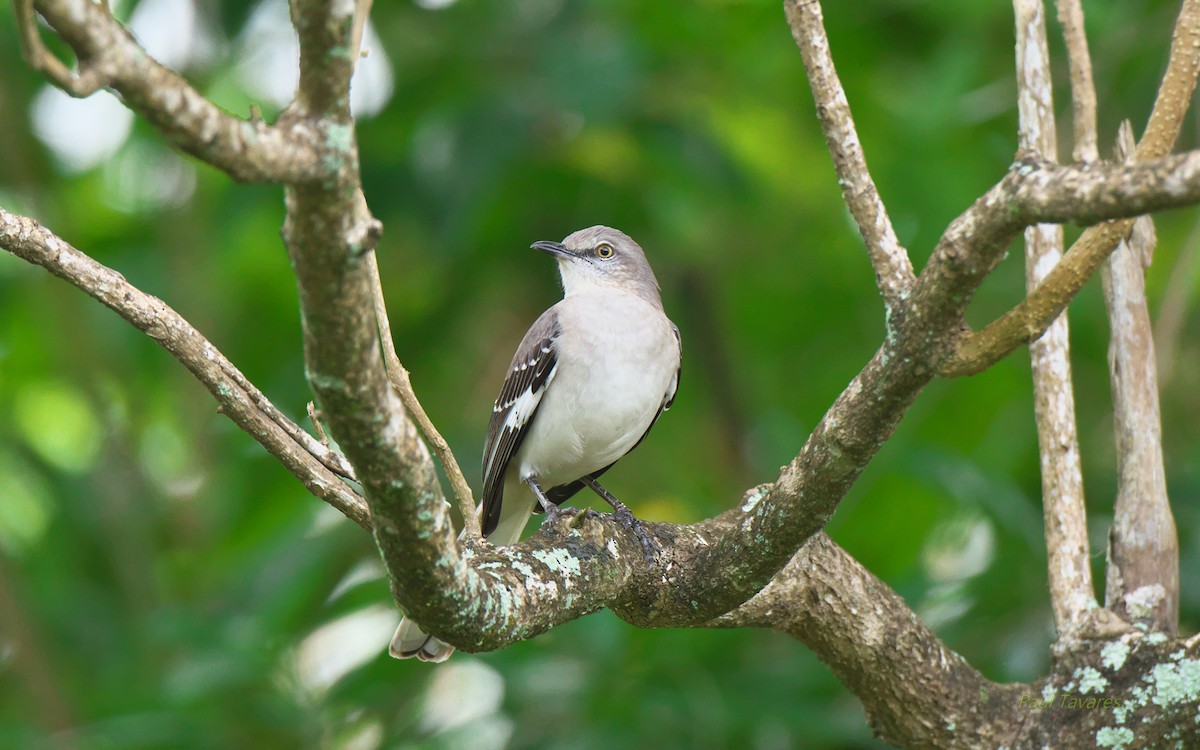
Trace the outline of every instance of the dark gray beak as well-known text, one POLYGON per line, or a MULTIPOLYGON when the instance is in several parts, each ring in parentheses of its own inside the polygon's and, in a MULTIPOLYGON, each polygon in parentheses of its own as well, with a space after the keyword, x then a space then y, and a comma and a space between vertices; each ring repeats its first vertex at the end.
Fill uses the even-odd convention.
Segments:
POLYGON ((530 247, 556 257, 567 258, 575 257, 574 253, 567 249, 566 246, 559 242, 547 241, 536 241, 530 247))

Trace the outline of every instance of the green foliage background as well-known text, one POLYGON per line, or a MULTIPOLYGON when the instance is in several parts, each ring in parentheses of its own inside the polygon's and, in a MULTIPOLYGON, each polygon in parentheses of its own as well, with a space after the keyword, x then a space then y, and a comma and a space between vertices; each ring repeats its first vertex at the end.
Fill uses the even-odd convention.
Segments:
MULTIPOLYGON (((390 602, 369 537, 325 508, 217 411, 207 393, 152 342, 72 287, 0 253, 0 747, 165 748, 712 748, 876 748, 858 703, 803 646, 770 631, 640 631, 603 612, 497 654, 459 655, 438 669, 386 657, 390 602), (362 663, 335 666, 349 652, 362 663)), ((718 513, 792 457, 824 410, 877 348, 883 311, 860 240, 842 205, 801 66, 778 2, 527 0, 505 4, 462 0, 438 11, 407 2, 378 3, 372 18, 396 81, 387 107, 358 124, 366 195, 386 230, 380 253, 398 349, 426 406, 475 482, 486 417, 512 349, 529 322, 558 296, 553 265, 527 246, 598 222, 624 228, 647 248, 685 342, 685 376, 675 408, 606 483, 644 518, 688 522, 718 513)), ((1021 352, 979 377, 931 385, 838 511, 829 533, 904 596, 949 643, 995 680, 1031 680, 1047 667, 1051 635, 1027 353, 1021 352)), ((283 205, 278 187, 238 185, 194 160, 177 165, 196 187, 179 206, 139 196, 146 168, 174 163, 159 137, 141 121, 112 160, 74 174, 36 138, 29 112, 43 81, 20 62, 10 7, 0 9, 0 206, 31 215, 185 315, 297 421, 311 395, 305 386, 295 291, 279 236, 283 205)), ((1016 149, 1011 12, 1003 3, 828 2, 830 39, 872 169, 901 237, 920 266, 946 223, 1003 174, 1016 149)), ((1141 131, 1165 61, 1174 3, 1087 3, 1105 143, 1125 116, 1141 131)), ((1200 326, 1189 303, 1163 395, 1168 476, 1181 536, 1184 629, 1200 623, 1200 326)), ((1115 487, 1103 302, 1093 282, 1072 308, 1072 343, 1094 558, 1099 573, 1115 487)), ((1147 282, 1154 315, 1171 281, 1197 291, 1195 211, 1160 217, 1160 246, 1147 282)), ((236 75, 230 43, 185 75, 221 105, 242 116, 256 100, 236 75)), ((977 326, 1019 299, 1023 282, 1019 246, 973 304, 977 326)), ((224 41, 238 38, 250 6, 206 0, 198 5, 224 41)), ((1062 131, 1069 132, 1065 60, 1053 39, 1062 131)), ((1196 147, 1195 120, 1189 119, 1182 147, 1196 147)))

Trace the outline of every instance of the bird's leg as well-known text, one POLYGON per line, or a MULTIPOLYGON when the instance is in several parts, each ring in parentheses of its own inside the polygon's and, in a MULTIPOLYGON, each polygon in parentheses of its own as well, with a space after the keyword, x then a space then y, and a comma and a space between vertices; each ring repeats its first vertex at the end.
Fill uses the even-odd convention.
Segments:
POLYGON ((522 480, 533 492, 541 508, 546 514, 546 518, 543 523, 553 523, 559 518, 563 516, 574 516, 578 511, 578 509, 566 510, 549 500, 545 495, 544 491, 535 478, 531 476, 522 480))
POLYGON ((583 477, 582 481, 605 501, 613 507, 615 519, 626 528, 633 532, 641 544, 647 562, 654 563, 662 547, 650 537, 643 523, 635 517, 628 507, 614 496, 595 479, 591 477, 583 477))

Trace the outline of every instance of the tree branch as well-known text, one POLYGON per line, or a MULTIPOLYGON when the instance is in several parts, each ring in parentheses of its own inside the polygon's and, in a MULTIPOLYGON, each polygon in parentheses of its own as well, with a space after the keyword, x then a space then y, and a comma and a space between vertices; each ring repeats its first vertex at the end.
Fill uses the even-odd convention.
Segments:
POLYGON ((365 26, 366 15, 358 16, 359 8, 357 2, 337 2, 333 0, 291 0, 290 5, 292 22, 296 29, 300 44, 300 70, 296 104, 301 111, 341 121, 348 121, 350 116, 349 101, 350 82, 357 56, 360 39, 354 36, 358 17, 365 26))
POLYGON ((953 727, 953 734, 982 746, 1000 747, 1011 731, 1011 711, 1028 686, 992 683, 937 638, 906 605, 902 598, 823 534, 817 533, 767 587, 740 608, 709 623, 713 627, 765 627, 784 632, 810 647, 862 703, 877 736, 887 742, 906 747, 944 747, 947 726, 953 727))
MULTIPOLYGON (((297 182, 316 179, 322 174, 321 156, 323 143, 314 129, 302 119, 283 117, 273 126, 257 120, 245 121, 228 114, 204 98, 181 77, 149 56, 127 29, 110 16, 105 7, 88 0, 37 0, 37 8, 75 52, 80 62, 80 79, 90 85, 64 85, 69 94, 83 95, 101 86, 110 86, 120 93, 126 105, 146 118, 177 148, 226 172, 235 179, 248 182, 297 182)), ((32 18, 24 18, 25 37, 38 35, 32 18)), ((53 80, 62 87, 62 75, 52 75, 53 80)), ((18 9, 28 1, 18 0, 18 9)))
MULTIPOLYGON (((362 195, 353 121, 348 106, 355 4, 320 0, 293 0, 291 10, 300 40, 301 75, 297 98, 290 109, 299 118, 312 120, 334 147, 324 161, 329 171, 322 181, 289 186, 284 195, 287 211, 283 234, 296 274, 304 326, 304 346, 307 376, 333 434, 359 475, 374 520, 373 533, 386 566, 396 602, 422 622, 438 622, 429 612, 445 615, 452 611, 444 580, 434 572, 447 570, 467 578, 465 565, 429 453, 389 381, 380 346, 380 327, 387 315, 376 316, 374 274, 370 256, 380 232, 379 223, 371 216, 362 195)), ((454 610, 465 628, 477 608, 454 610)), ((481 617, 482 628, 494 624, 481 617)))
POLYGON ((408 371, 400 361, 393 340, 375 254, 371 252, 367 260, 371 277, 373 302, 386 367, 389 378, 409 415, 416 420, 422 434, 431 445, 446 473, 463 517, 466 534, 469 539, 477 539, 480 535, 480 527, 472 492, 450 447, 430 419, 417 397, 408 371))
MULTIPOLYGON (((1109 259, 1102 276, 1111 332, 1109 355, 1117 453, 1118 487, 1108 551, 1105 604, 1131 621, 1173 634, 1177 630, 1179 599, 1179 566, 1177 533, 1167 493, 1161 441, 1161 426, 1154 342, 1145 294, 1144 269, 1149 266, 1155 242, 1152 219, 1140 216, 1129 240, 1121 243, 1109 259)), ((1119 133, 1118 156, 1130 156, 1133 150, 1133 133, 1126 120, 1119 133)))
POLYGON ((1063 29, 1064 42, 1066 47, 1070 72, 1074 134, 1073 159, 1078 162, 1094 162, 1099 160, 1097 129, 1097 104, 1092 72, 1092 64, 1087 39, 1083 12, 1080 0, 1056 0, 1058 19, 1063 29))
POLYGON ((77 287, 111 309, 154 340, 180 362, 210 391, 228 417, 256 440, 314 494, 366 529, 372 528, 366 504, 334 473, 344 466, 342 460, 281 414, 213 345, 164 302, 133 287, 121 275, 90 258, 36 222, 0 209, 0 247, 27 261, 39 265, 77 287))
POLYGON ((109 83, 100 69, 96 67, 83 68, 78 73, 74 73, 47 49, 41 37, 34 8, 34 0, 14 0, 14 12, 19 30, 22 53, 25 59, 31 67, 44 73, 58 87, 75 97, 86 97, 109 83))
POLYGON ((876 274, 876 282, 889 308, 899 307, 916 279, 907 250, 900 245, 884 205, 869 172, 846 97, 836 72, 824 27, 821 6, 817 1, 787 0, 785 8, 793 36, 800 50, 816 104, 818 118, 832 158, 844 201, 858 226, 876 274))
MULTIPOLYGON (((1132 228, 1132 218, 1095 226, 1080 236, 1061 261, 1021 303, 982 330, 961 339, 953 356, 940 366, 939 374, 949 377, 978 373, 1005 356, 1019 346, 1034 340, 1040 336, 1132 228)), ((1168 65, 1146 131, 1136 151, 1136 159, 1140 162, 1165 156, 1173 147, 1200 70, 1200 0, 1185 0, 1175 26, 1168 65)))
POLYGON ((358 59, 366 54, 362 49, 362 43, 366 26, 369 18, 373 0, 355 0, 355 8, 350 47, 352 66, 356 64, 358 59))
MULTIPOLYGON (((1067 316, 1063 313, 1049 327, 1046 334, 1030 345, 1041 472, 1049 587, 1057 631, 1062 636, 1081 624, 1087 612, 1096 607, 1090 565, 1086 515, 1071 373, 1067 316)), ((1057 133, 1055 123, 1043 0, 1014 0, 1020 147, 1039 152, 1049 160, 1057 160, 1057 133)), ((1062 256, 1063 237, 1061 225, 1041 224, 1025 228, 1026 289, 1034 290, 1062 256)))

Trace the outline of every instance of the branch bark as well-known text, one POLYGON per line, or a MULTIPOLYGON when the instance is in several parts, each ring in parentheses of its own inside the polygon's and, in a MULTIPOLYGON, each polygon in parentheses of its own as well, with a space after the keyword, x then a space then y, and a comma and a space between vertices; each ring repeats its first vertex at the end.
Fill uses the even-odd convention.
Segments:
POLYGON ((844 200, 860 231, 876 274, 876 282, 888 308, 900 307, 915 280, 912 264, 907 251, 899 242, 869 170, 844 91, 836 71, 824 27, 822 11, 819 2, 787 0, 785 8, 793 36, 800 50, 816 105, 818 118, 836 171, 844 200))
MULTIPOLYGON (((1179 583, 1178 539, 1166 489, 1154 341, 1145 295, 1144 270, 1150 264, 1155 242, 1152 219, 1140 216, 1128 241, 1123 241, 1109 259, 1102 276, 1111 332, 1109 355, 1117 454, 1118 488, 1109 540, 1106 583, 1106 605, 1132 622, 1170 633, 1176 632, 1178 623, 1179 583)), ((1130 155, 1133 149, 1133 134, 1126 120, 1121 129, 1118 155, 1130 155)))
MULTIPOLYGON (((1063 259, 1021 303, 980 331, 963 337, 952 356, 941 365, 939 374, 949 377, 978 373, 1013 351, 1017 347, 1037 339, 1061 312, 1082 286, 1098 269, 1132 227, 1132 218, 1104 223, 1085 231, 1072 246, 1063 259)), ((1145 133, 1136 151, 1137 162, 1164 157, 1173 148, 1200 71, 1200 0, 1185 0, 1174 29, 1169 62, 1145 133)))
MULTIPOLYGON (((323 143, 311 123, 295 117, 281 117, 275 125, 237 118, 216 107, 174 72, 152 59, 124 26, 111 17, 105 6, 86 0, 37 0, 36 7, 74 51, 80 61, 81 77, 95 79, 95 87, 67 88, 68 93, 85 94, 102 86, 109 86, 120 94, 125 104, 151 122, 173 146, 226 172, 235 179, 247 182, 296 182, 317 179, 323 171, 320 161, 323 143)), ((37 34, 36 29, 28 30, 33 17, 26 20, 25 33, 37 34)))
POLYGON ((1000 747, 1012 733, 1012 709, 1030 686, 992 683, 941 642, 906 605, 902 598, 822 533, 816 534, 768 586, 738 609, 710 623, 712 627, 764 627, 786 633, 812 649, 863 704, 875 734, 885 741, 904 747, 954 747, 965 746, 1000 747), (946 727, 953 727, 952 739, 947 743, 946 727))
MULTIPOLYGON (((1044 335, 1030 345, 1041 472, 1049 588, 1057 631, 1062 636, 1082 623, 1087 612, 1096 607, 1091 571, 1082 475, 1071 372, 1067 315, 1063 313, 1052 323, 1044 335)), ((1043 0, 1014 0, 1020 147, 1038 152, 1051 161, 1057 161, 1057 131, 1055 123, 1043 0)), ((1061 225, 1041 224, 1025 228, 1026 289, 1033 291, 1062 257, 1063 237, 1061 225)))
POLYGON ((1073 158, 1078 162, 1094 162, 1099 160, 1097 129, 1097 104, 1092 72, 1092 65, 1086 33, 1083 10, 1080 0, 1058 0, 1057 5, 1058 20, 1063 28, 1063 35, 1068 57, 1068 63, 1070 72, 1074 137, 1073 158))
POLYGON ((164 302, 133 287, 120 274, 85 255, 35 221, 0 210, 0 247, 27 261, 40 266, 84 291, 156 341, 183 365, 211 392, 225 414, 256 440, 312 492, 364 528, 372 527, 366 504, 336 474, 344 465, 343 460, 282 415, 213 345, 164 302))

